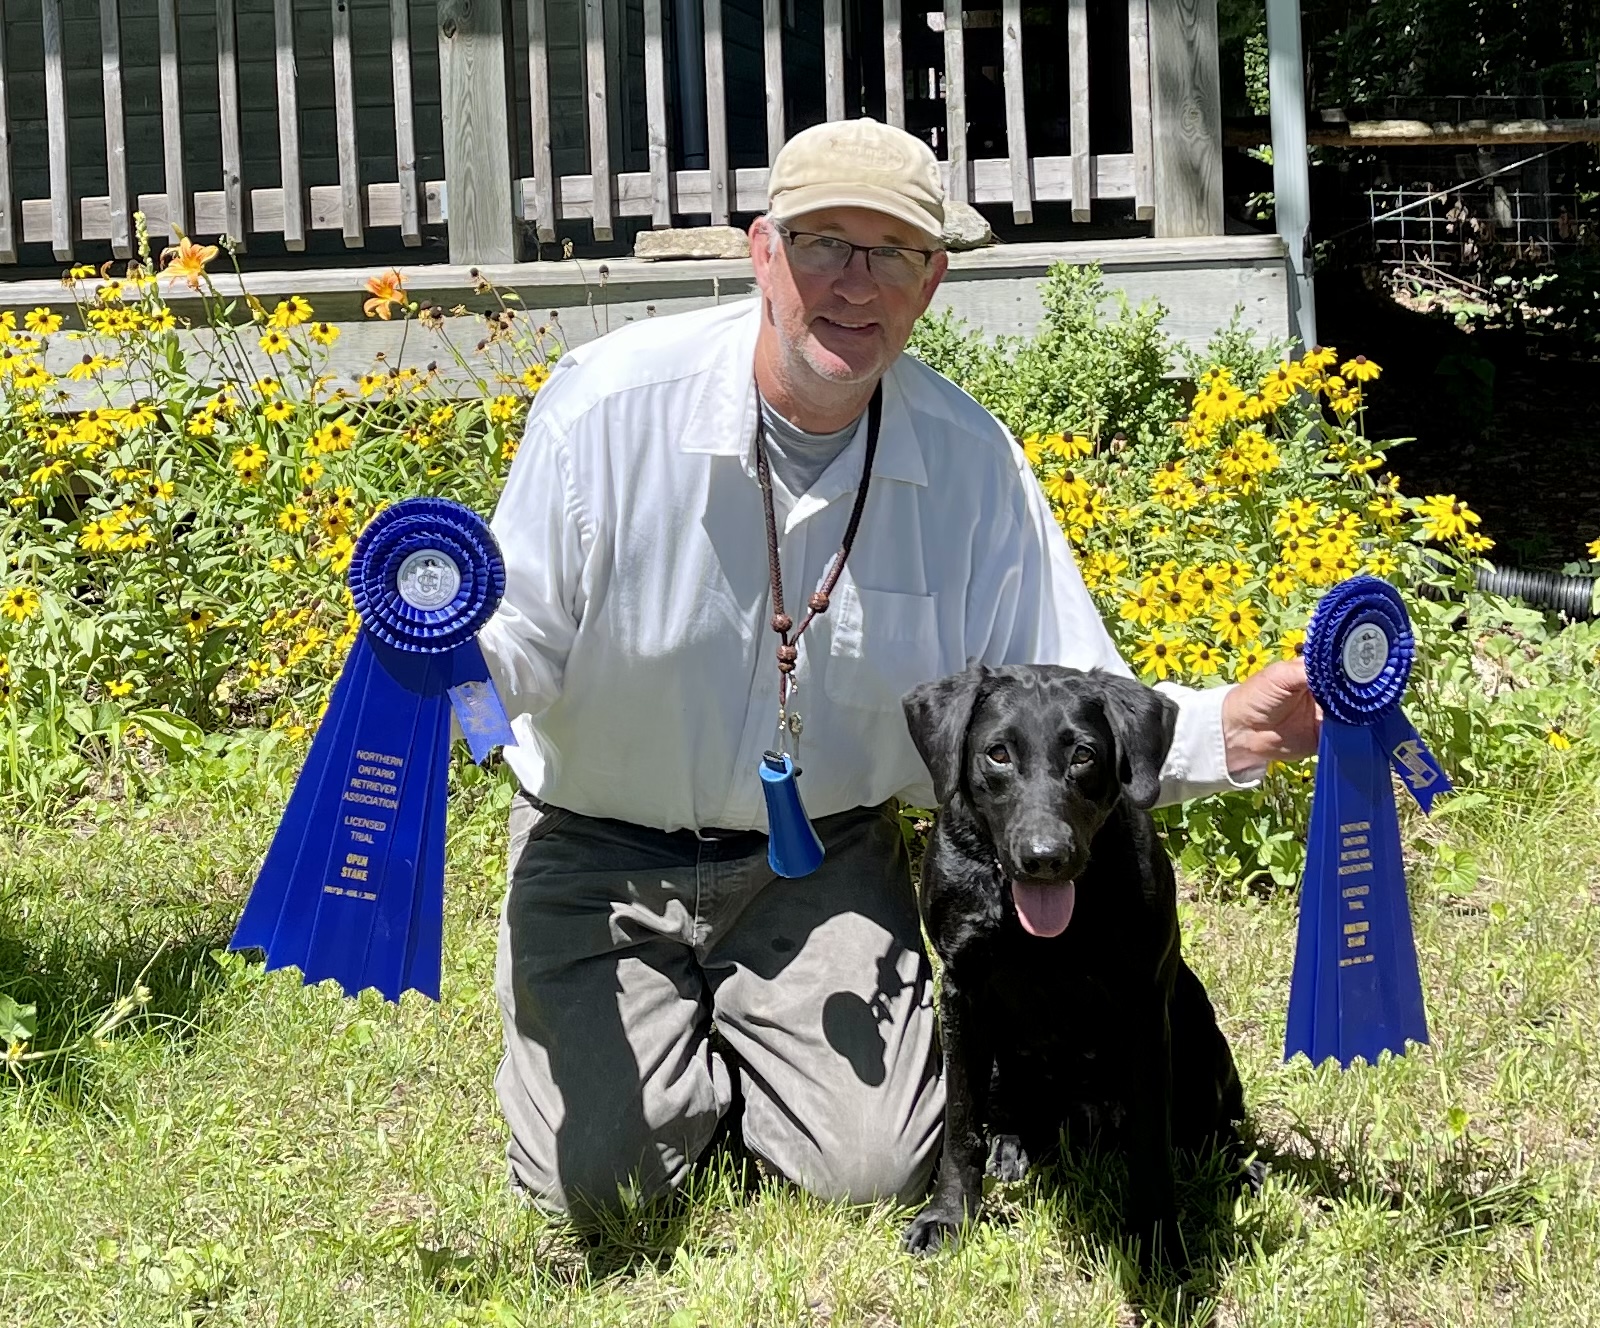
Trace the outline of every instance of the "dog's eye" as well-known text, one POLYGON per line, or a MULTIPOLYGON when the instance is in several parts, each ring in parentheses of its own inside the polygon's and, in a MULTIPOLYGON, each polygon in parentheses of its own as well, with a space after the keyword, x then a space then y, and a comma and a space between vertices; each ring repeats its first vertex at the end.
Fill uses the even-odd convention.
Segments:
POLYGON ((1011 755, 1006 745, 997 743, 989 748, 986 753, 989 760, 998 765, 1011 765, 1011 755))
POLYGON ((1096 758, 1094 750, 1084 745, 1078 745, 1073 751, 1070 758, 1070 766, 1075 769, 1085 769, 1094 764, 1096 758))

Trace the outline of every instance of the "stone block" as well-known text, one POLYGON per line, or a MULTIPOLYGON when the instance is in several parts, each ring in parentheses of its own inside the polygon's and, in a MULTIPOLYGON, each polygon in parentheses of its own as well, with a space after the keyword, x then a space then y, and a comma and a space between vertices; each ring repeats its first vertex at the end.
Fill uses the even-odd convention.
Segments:
POLYGON ((733 259, 749 257, 748 237, 745 232, 730 226, 709 226, 692 228, 645 230, 635 236, 634 256, 641 259, 660 260, 703 259, 733 259))
POLYGON ((942 235, 946 248, 953 251, 967 250, 994 245, 996 239, 987 221, 977 209, 965 203, 947 199, 944 204, 944 225, 942 235))

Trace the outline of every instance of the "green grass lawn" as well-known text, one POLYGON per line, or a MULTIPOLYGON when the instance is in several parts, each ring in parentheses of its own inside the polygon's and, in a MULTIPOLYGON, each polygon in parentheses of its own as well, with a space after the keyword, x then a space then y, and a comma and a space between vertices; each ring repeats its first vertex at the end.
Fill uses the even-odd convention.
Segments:
POLYGON ((142 978, 149 1004, 103 1039, 0 1080, 0 1323, 10 1325, 655 1325, 659 1326, 1119 1324, 1153 1320, 1236 1325, 1600 1324, 1600 1204, 1595 1173, 1600 1112, 1600 850, 1597 772, 1577 751, 1552 756, 1538 787, 1488 797, 1430 823, 1407 819, 1417 930, 1434 1045, 1348 1074, 1279 1060, 1296 919, 1291 896, 1186 897, 1186 947, 1232 1039, 1270 1175, 1261 1196, 1238 1199, 1204 1179, 1186 1184, 1186 1232, 1198 1271, 1185 1288, 1141 1286, 1104 1235, 1117 1193, 1111 1168, 1091 1167, 995 1191, 988 1221, 955 1254, 913 1261, 897 1248, 906 1211, 827 1207, 768 1180, 742 1188, 726 1163, 708 1169, 691 1194, 591 1247, 516 1203, 503 1183, 503 1133, 491 1087, 500 1034, 490 985, 503 858, 503 785, 480 785, 453 808, 443 1001, 349 999, 221 953, 289 786, 272 761, 211 767, 145 804, 105 803, 61 824, 18 827, 0 851, 0 991, 39 1006, 41 1048, 80 1034, 142 978))

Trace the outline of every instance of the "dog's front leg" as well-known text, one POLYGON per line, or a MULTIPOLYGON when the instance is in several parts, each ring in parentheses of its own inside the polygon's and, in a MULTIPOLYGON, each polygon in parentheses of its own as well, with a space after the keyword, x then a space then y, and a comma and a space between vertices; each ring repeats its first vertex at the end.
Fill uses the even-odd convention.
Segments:
POLYGON ((1140 1243, 1140 1264, 1147 1272, 1159 1263, 1178 1270, 1182 1265, 1176 1209, 1176 1191, 1171 1142, 1172 1065, 1170 1026, 1165 995, 1156 987, 1131 1014, 1135 1023, 1131 1045, 1150 1049, 1150 1054, 1139 1061, 1134 1072, 1130 1102, 1127 1162, 1130 1181, 1124 1223, 1128 1235, 1140 1243))
POLYGON ((937 1250, 947 1241, 958 1241, 962 1225, 976 1217, 982 1198, 982 1184, 987 1155, 984 1126, 994 1054, 967 983, 972 980, 968 974, 957 975, 948 968, 944 972, 940 1003, 946 1101, 943 1151, 934 1196, 906 1230, 903 1240, 907 1250, 921 1254, 937 1250))

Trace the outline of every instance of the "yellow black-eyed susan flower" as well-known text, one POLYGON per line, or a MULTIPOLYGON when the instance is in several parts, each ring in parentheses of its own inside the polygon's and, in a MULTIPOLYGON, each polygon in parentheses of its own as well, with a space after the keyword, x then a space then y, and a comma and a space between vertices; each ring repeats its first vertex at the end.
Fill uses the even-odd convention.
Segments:
POLYGON ((291 328, 297 326, 311 318, 313 311, 309 302, 303 296, 293 295, 284 300, 278 301, 269 319, 269 325, 279 328, 291 328))
POLYGON ((1158 628, 1154 628, 1148 637, 1143 639, 1135 653, 1135 661, 1146 676, 1152 676, 1162 681, 1179 669, 1179 653, 1187 643, 1180 634, 1168 637, 1158 628))
POLYGON ((1197 642, 1189 645, 1184 657, 1188 668, 1197 675, 1203 677, 1215 675, 1221 669, 1222 657, 1216 647, 1206 642, 1197 642))
POLYGON ((1265 667, 1270 658, 1259 645, 1251 645, 1243 648, 1234 660, 1232 674, 1235 680, 1242 681, 1265 667))
POLYGON ((216 613, 194 606, 185 611, 180 619, 182 627, 192 638, 197 639, 205 634, 216 620, 216 613))
POLYGON ((230 457, 230 463, 238 471, 249 469, 261 469, 268 459, 268 453, 256 443, 247 443, 234 451, 230 457))
POLYGON ((61 329, 64 317, 45 306, 38 306, 24 316, 24 326, 30 331, 42 336, 52 335, 61 329))
POLYGON ((1472 526, 1479 524, 1481 518, 1453 495, 1436 494, 1428 496, 1417 505, 1416 513, 1423 524, 1423 533, 1428 539, 1439 540, 1457 539, 1468 534, 1472 526))
POLYGON ((0 615, 19 624, 24 622, 39 610, 41 601, 37 591, 28 586, 17 586, 6 590, 0 598, 0 615))

